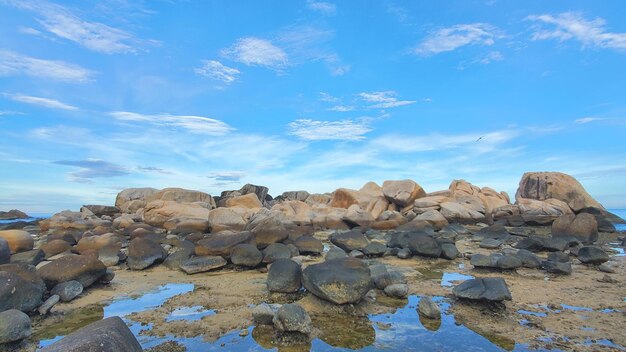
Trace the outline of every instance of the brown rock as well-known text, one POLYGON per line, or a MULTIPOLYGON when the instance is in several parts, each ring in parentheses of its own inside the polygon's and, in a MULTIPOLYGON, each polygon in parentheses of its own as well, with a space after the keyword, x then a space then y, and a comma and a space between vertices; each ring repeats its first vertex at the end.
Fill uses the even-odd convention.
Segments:
POLYGON ((21 230, 5 230, 0 232, 0 237, 6 240, 10 249, 11 253, 16 253, 24 251, 32 250, 34 246, 34 240, 28 232, 21 230))
POLYGON ((401 180, 397 181, 386 181, 383 183, 382 190, 385 196, 389 201, 402 207, 412 204, 417 198, 424 197, 426 194, 422 187, 413 181, 411 180, 401 180))
POLYGON ((196 242, 195 253, 198 256, 219 256, 228 257, 230 254, 233 248, 239 244, 250 243, 254 243, 254 235, 250 232, 247 231, 243 232, 234 233, 230 232, 228 233, 210 234, 205 238, 196 242))
POLYGON ((57 259, 46 265, 37 269, 37 273, 43 280, 48 288, 51 289, 58 284, 66 281, 75 280, 79 282, 86 288, 95 282, 106 273, 106 266, 97 258, 80 255, 70 255, 57 259))
POLYGON ((577 215, 570 214, 566 215, 563 215, 556 219, 552 225, 552 235, 556 237, 574 237, 585 243, 590 243, 595 242, 598 238, 598 228, 596 219, 592 214, 582 213, 577 215))
POLYGON ((575 213, 587 207, 604 209, 596 200, 591 197, 577 180, 571 176, 566 174, 555 172, 528 172, 523 175, 520 181, 516 196, 517 201, 524 198, 544 201, 552 198, 560 200, 568 204, 568 205, 575 213))
POLYGON ((53 240, 41 245, 40 249, 44 252, 46 259, 58 254, 71 250, 72 246, 67 242, 63 240, 53 240))
POLYGON ((229 198, 225 201, 226 207, 240 207, 250 209, 256 208, 260 208, 263 206, 256 194, 252 193, 248 194, 229 198))

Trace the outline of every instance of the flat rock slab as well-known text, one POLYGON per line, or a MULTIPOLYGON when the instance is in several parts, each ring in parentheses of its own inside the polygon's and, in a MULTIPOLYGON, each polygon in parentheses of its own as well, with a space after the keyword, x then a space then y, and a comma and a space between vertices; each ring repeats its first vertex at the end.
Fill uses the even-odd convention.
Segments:
POLYGON ((354 258, 339 259, 329 260, 319 264, 314 264, 309 266, 303 270, 303 277, 302 281, 305 288, 318 297, 336 304, 357 303, 367 293, 372 286, 369 267, 361 260, 354 258))
POLYGON ((481 278, 477 279, 471 279, 464 282, 453 288, 453 293, 456 297, 473 300, 500 301, 507 300, 511 300, 512 298, 511 294, 505 281, 503 278, 481 278))
POLYGON ((181 263, 180 268, 183 271, 188 274, 193 274, 212 270, 224 267, 228 263, 223 257, 219 256, 202 256, 200 257, 193 257, 186 260, 181 263))

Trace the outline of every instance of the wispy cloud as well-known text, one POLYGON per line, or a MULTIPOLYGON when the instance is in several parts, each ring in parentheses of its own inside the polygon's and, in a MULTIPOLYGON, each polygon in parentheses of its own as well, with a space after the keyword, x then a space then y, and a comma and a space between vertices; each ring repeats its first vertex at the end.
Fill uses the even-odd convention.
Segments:
POLYGON ((79 108, 71 105, 66 104, 54 99, 30 96, 19 94, 13 94, 3 93, 3 95, 14 101, 25 103, 27 104, 40 106, 49 108, 67 110, 79 110, 79 108))
POLYGON ((150 166, 139 166, 138 165, 137 170, 144 172, 154 172, 156 173, 170 175, 174 173, 172 172, 161 168, 150 166))
POLYGON ((245 175, 243 172, 239 171, 220 171, 222 172, 217 172, 209 174, 207 177, 219 182, 239 182, 245 175))
POLYGON ((358 121, 349 120, 331 121, 324 121, 308 119, 298 119, 288 124, 289 134, 304 140, 312 141, 325 140, 341 140, 356 141, 365 139, 364 135, 372 130, 366 120, 358 121))
POLYGON ((426 135, 387 135, 376 138, 371 143, 376 147, 397 152, 411 153, 442 150, 459 148, 463 147, 472 149, 481 152, 487 152, 492 150, 496 147, 513 139, 519 135, 519 132, 514 130, 503 130, 484 133, 450 134, 446 134, 434 133, 426 135))
POLYGON ((5 111, 0 111, 0 116, 4 116, 19 115, 24 115, 24 113, 23 112, 13 111, 3 110, 5 111))
POLYGON ((326 110, 338 112, 347 112, 355 110, 356 108, 355 106, 347 105, 349 106, 343 105, 338 105, 331 107, 326 110))
POLYGON ((249 66, 261 66, 277 70, 281 69, 288 65, 289 61, 288 57, 284 50, 276 46, 269 40, 253 37, 239 38, 231 47, 222 50, 221 54, 226 57, 249 66))
POLYGON ((325 92, 319 92, 319 98, 317 98, 321 101, 328 102, 339 102, 340 100, 340 98, 333 96, 325 92))
POLYGON ((131 112, 118 111, 116 112, 110 112, 109 115, 120 121, 131 122, 141 122, 163 127, 180 128, 194 134, 215 135, 223 135, 235 129, 223 122, 215 119, 199 116, 185 116, 165 114, 160 114, 150 115, 131 112))
POLYGON ((6 0, 5 2, 16 7, 34 12, 39 16, 38 21, 45 30, 57 36, 74 42, 90 50, 107 54, 120 53, 132 53, 136 52, 141 48, 147 45, 159 45, 158 41, 152 40, 144 40, 137 38, 132 34, 121 29, 112 27, 102 23, 83 20, 68 9, 60 5, 41 1, 19 0, 6 0))
POLYGON ((451 27, 443 28, 433 32, 424 39, 415 49, 415 53, 422 56, 428 56, 444 52, 453 51, 461 47, 469 45, 485 45, 489 46, 494 44, 496 38, 499 36, 497 28, 487 23, 475 23, 471 24, 463 24, 455 25, 451 27))
POLYGON ((327 15, 334 15, 336 12, 336 5, 332 3, 328 2, 318 1, 309 0, 308 2, 307 0, 307 8, 321 13, 327 15))
POLYGON ((397 97, 397 93, 393 91, 381 91, 379 92, 362 92, 357 95, 365 102, 372 105, 368 105, 368 108, 375 109, 384 109, 397 107, 412 104, 416 101, 404 100, 399 100, 397 97))
POLYGON ((61 61, 54 61, 35 58, 26 56, 15 52, 0 50, 0 76, 19 75, 26 75, 41 79, 47 79, 75 83, 81 83, 93 81, 94 72, 79 66, 61 61))
POLYGON ((586 124, 598 121, 602 121, 607 119, 606 118, 598 117, 583 117, 585 118, 580 118, 575 120, 574 122, 577 124, 586 124))
POLYGON ((553 39, 562 42, 573 39, 580 41, 584 47, 593 47, 626 50, 626 33, 609 32, 605 27, 606 21, 601 18, 597 18, 590 20, 583 17, 582 14, 574 12, 566 12, 556 15, 551 15, 545 14, 528 16, 526 19, 539 23, 533 27, 534 31, 532 35, 532 40, 548 40, 553 39))
POLYGON ((203 60, 203 64, 201 67, 194 69, 194 72, 200 75, 229 84, 235 82, 241 72, 237 69, 223 65, 221 62, 214 60, 203 60))
POLYGON ((69 172, 70 179, 75 182, 86 183, 91 183, 93 178, 104 178, 122 176, 129 174, 128 168, 99 159, 86 159, 84 160, 65 160, 55 161, 52 163, 60 165, 78 167, 78 171, 69 172))

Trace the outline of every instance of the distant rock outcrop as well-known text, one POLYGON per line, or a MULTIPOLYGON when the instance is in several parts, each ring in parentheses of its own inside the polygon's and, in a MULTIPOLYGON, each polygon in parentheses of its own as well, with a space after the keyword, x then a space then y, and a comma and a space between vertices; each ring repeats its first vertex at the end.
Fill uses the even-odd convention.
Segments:
POLYGON ((26 219, 31 217, 25 213, 21 211, 16 209, 13 209, 6 212, 4 211, 0 211, 0 220, 11 220, 26 219))

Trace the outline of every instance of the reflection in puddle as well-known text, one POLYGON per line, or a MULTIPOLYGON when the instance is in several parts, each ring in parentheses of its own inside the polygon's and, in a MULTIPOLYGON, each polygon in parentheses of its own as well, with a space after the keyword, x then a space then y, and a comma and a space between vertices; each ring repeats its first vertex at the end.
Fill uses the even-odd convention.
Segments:
POLYGON ((587 339, 583 344, 583 345, 588 346, 598 345, 603 346, 610 347, 617 350, 622 351, 626 351, 625 347, 615 343, 613 341, 606 339, 596 339, 598 340, 592 339, 587 339))
POLYGON ((593 311, 593 309, 585 307, 575 306, 563 304, 561 304, 561 307, 566 310, 579 311, 593 311))
POLYGON ((468 275, 466 275, 454 272, 444 272, 441 281, 441 286, 444 287, 452 287, 456 281, 463 281, 467 280, 472 279, 475 277, 468 275))
POLYGON ((519 310, 517 311, 519 314, 528 315, 539 317, 546 317, 547 315, 546 313, 529 311, 527 310, 519 310))
POLYGON ((616 252, 616 254, 614 254, 614 256, 619 257, 626 256, 626 253, 624 247, 620 247, 619 244, 615 243, 608 244, 612 247, 609 248, 616 252))
POLYGON ((190 321, 194 321, 201 320, 203 317, 216 314, 216 311, 211 309, 206 309, 201 306, 194 306, 190 307, 184 307, 178 308, 171 312, 166 318, 166 322, 181 320, 190 321))

